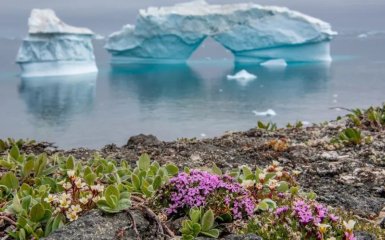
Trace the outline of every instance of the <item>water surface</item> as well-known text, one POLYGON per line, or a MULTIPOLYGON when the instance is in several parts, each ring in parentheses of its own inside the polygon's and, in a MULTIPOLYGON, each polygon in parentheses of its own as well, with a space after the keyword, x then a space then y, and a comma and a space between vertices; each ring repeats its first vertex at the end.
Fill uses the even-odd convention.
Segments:
MULTIPOLYGON (((138 64, 110 65, 109 56, 103 48, 103 40, 94 41, 99 74, 70 77, 23 79, 18 76, 19 70, 14 60, 22 37, 25 33, 27 17, 32 7, 51 7, 67 22, 75 25, 86 26, 103 35, 119 29, 124 23, 133 23, 137 8, 162 3, 169 4, 178 1, 150 1, 133 3, 117 0, 116 7, 105 1, 92 1, 93 9, 89 8, 90 1, 75 1, 71 4, 40 0, 16 4, 9 0, 0 0, 0 52, 0 137, 29 138, 54 142, 61 147, 67 148, 83 146, 90 147, 99 147, 109 143, 125 144, 129 136, 141 133, 153 134, 164 140, 173 140, 180 137, 207 137, 218 136, 227 131, 245 130, 254 127, 258 120, 276 122, 282 126, 289 122, 300 120, 316 122, 332 119, 346 112, 338 111, 334 107, 355 108, 381 104, 384 100, 385 80, 385 38, 383 22, 385 14, 385 4, 382 0, 372 1, 326 1, 319 2, 299 1, 257 1, 264 3, 286 5, 329 21, 340 34, 332 43, 333 62, 329 64, 295 64, 279 69, 270 69, 254 65, 234 65, 230 54, 210 39, 204 42, 188 63, 176 65, 144 65, 138 64), (247 85, 225 79, 227 74, 234 74, 243 68, 259 77, 247 85), (274 117, 256 117, 253 111, 265 111, 272 108, 278 114, 274 117), (357 36, 367 32, 373 32, 365 38, 357 36)), ((230 1, 211 1, 217 3, 230 1)))

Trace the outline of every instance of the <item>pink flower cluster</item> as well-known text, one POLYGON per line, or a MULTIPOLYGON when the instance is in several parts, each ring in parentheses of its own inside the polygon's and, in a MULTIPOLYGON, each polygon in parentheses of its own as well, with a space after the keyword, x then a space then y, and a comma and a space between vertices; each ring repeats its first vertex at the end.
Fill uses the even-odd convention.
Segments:
POLYGON ((253 215, 255 207, 254 199, 250 196, 248 191, 244 188, 231 177, 227 176, 220 176, 203 171, 197 170, 193 170, 188 174, 183 172, 170 179, 170 187, 171 185, 169 204, 165 214, 171 215, 187 208, 206 206, 210 200, 218 201, 215 205, 224 207, 224 209, 231 209, 233 218, 240 219, 244 217, 253 215))

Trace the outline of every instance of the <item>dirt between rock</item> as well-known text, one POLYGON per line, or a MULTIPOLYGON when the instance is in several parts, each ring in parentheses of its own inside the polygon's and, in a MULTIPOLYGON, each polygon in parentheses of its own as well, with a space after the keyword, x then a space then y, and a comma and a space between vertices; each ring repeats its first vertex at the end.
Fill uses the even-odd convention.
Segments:
POLYGON ((259 129, 253 129, 243 132, 230 132, 220 137, 200 140, 192 139, 181 139, 171 142, 164 142, 151 135, 139 135, 130 138, 125 146, 119 147, 113 144, 107 145, 99 150, 80 148, 67 151, 57 149, 48 144, 45 147, 41 145, 27 150, 36 153, 45 152, 49 154, 60 153, 67 155, 72 155, 79 159, 87 160, 97 153, 104 157, 119 160, 127 160, 134 164, 142 153, 148 153, 152 159, 161 163, 172 162, 181 167, 195 167, 210 166, 215 162, 220 168, 231 169, 245 164, 262 167, 268 165, 274 160, 279 161, 286 170, 295 170, 300 172, 298 179, 299 183, 307 190, 313 190, 318 196, 318 201, 337 207, 342 207, 366 218, 375 219, 385 206, 385 132, 362 132, 367 136, 372 136, 372 143, 353 146, 336 147, 330 143, 346 125, 346 121, 341 120, 302 128, 288 128, 271 131, 259 129))

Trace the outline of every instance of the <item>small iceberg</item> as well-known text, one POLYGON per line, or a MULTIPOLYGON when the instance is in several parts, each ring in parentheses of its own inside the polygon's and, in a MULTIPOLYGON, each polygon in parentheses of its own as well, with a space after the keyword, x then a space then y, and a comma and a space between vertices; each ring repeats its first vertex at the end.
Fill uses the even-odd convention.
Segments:
POLYGON ((227 80, 235 80, 243 86, 247 85, 248 83, 257 79, 257 76, 250 73, 243 69, 234 75, 227 75, 227 80))
POLYGON ((261 112, 255 111, 257 110, 251 111, 257 116, 266 116, 270 117, 271 116, 275 116, 277 115, 275 111, 272 109, 268 109, 267 111, 261 112))
POLYGON ((16 61, 20 66, 22 70, 22 77, 36 77, 51 76, 72 75, 88 73, 94 73, 98 71, 95 62, 95 57, 93 51, 92 41, 94 34, 90 29, 74 27, 63 22, 58 18, 53 10, 49 9, 33 9, 28 22, 29 28, 28 36, 23 41, 17 55, 16 61))
POLYGON ((272 59, 274 60, 269 60, 262 63, 260 65, 264 67, 271 68, 283 68, 287 67, 287 62, 283 59, 272 59))

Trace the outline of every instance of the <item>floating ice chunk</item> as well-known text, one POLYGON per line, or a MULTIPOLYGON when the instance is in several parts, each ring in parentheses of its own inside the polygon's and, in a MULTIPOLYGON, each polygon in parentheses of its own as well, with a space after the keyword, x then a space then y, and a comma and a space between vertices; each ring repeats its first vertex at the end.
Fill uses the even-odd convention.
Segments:
POLYGON ((266 6, 250 3, 215 5, 209 4, 202 0, 186 3, 182 3, 167 7, 151 7, 147 9, 140 10, 135 26, 131 25, 124 26, 121 30, 110 35, 105 47, 113 55, 113 62, 115 58, 120 59, 124 57, 131 61, 146 59, 155 59, 159 61, 186 61, 207 37, 211 37, 225 47, 227 51, 233 53, 236 62, 262 62, 266 59, 284 59, 288 62, 321 61, 331 61, 330 52, 330 41, 337 33, 332 30, 329 24, 313 17, 282 7, 266 6))
POLYGON ((250 73, 243 69, 234 75, 227 75, 227 79, 230 80, 235 80, 243 86, 247 85, 248 83, 257 79, 257 76, 250 73))
POLYGON ((275 116, 277 115, 275 111, 271 109, 266 110, 268 111, 261 112, 255 111, 257 110, 251 111, 257 116, 275 116))
POLYGON ((55 14, 53 10, 49 9, 33 9, 29 21, 29 35, 24 39, 18 52, 16 61, 21 67, 23 77, 48 76, 70 75, 97 72, 93 50, 92 39, 94 34, 91 30, 84 28, 79 28, 68 25, 61 21, 55 14))
POLYGON ((260 64, 262 66, 272 68, 285 68, 287 66, 287 62, 283 59, 272 59, 274 60, 269 60, 260 64))
POLYGON ((367 31, 369 32, 362 33, 357 36, 357 38, 362 38, 362 39, 370 37, 376 37, 383 36, 385 35, 385 31, 367 31))

